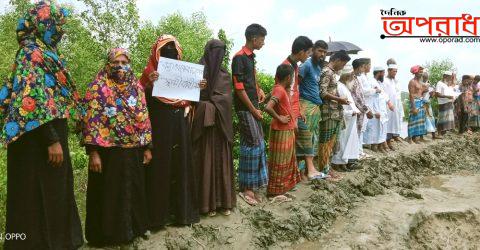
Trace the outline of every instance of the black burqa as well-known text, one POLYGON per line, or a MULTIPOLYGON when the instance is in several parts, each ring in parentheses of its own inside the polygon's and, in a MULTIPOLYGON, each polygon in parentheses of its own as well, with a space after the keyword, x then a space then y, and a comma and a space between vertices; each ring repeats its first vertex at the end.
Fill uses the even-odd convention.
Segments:
MULTIPOLYGON (((181 107, 177 107, 167 104, 152 96, 152 89, 146 88, 146 95, 151 124, 152 124, 152 138, 153 144, 151 165, 146 169, 146 185, 149 220, 151 229, 155 230, 171 223, 179 225, 187 225, 199 222, 199 217, 197 191, 198 186, 197 179, 197 173, 193 167, 192 158, 190 130, 190 123, 188 117, 184 116, 185 108, 181 107)), ((170 43, 167 43, 160 38, 153 47, 151 56, 149 62, 150 67, 146 68, 141 79, 147 79, 144 76, 149 74, 158 63, 157 52, 158 50, 162 56, 167 56, 173 58, 178 58, 176 54, 172 54, 170 49, 166 50, 163 48, 170 43)), ((172 36, 167 39, 174 39, 172 36)))
POLYGON ((195 165, 199 172, 199 198, 200 212, 205 213, 222 209, 232 209, 236 204, 236 198, 234 180, 234 174, 232 150, 233 144, 232 103, 231 77, 228 73, 222 66, 223 59, 225 55, 225 45, 221 40, 213 39, 206 44, 205 48, 204 55, 200 61, 201 64, 205 65, 204 73, 204 77, 207 81, 207 87, 201 91, 200 101, 196 106, 194 117, 192 134, 193 144, 193 153, 195 165))
POLYGON ((7 216, 6 232, 13 233, 25 233, 27 240, 19 240, 5 241, 4 249, 76 249, 83 245, 82 230, 73 191, 73 176, 68 144, 68 128, 66 119, 56 119, 22 135, 17 141, 8 145, 7 162, 7 216), (62 166, 54 167, 48 163, 48 146, 58 141, 62 147, 64 160, 62 166))

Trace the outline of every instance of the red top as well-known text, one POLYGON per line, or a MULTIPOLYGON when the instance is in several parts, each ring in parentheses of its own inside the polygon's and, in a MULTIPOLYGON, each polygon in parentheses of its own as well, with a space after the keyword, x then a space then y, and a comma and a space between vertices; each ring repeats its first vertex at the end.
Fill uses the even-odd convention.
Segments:
POLYGON ((290 101, 291 98, 286 90, 283 86, 279 84, 275 84, 273 88, 271 98, 277 103, 274 107, 274 111, 279 115, 285 116, 289 116, 292 118, 288 124, 283 124, 278 120, 274 118, 271 123, 271 128, 274 130, 291 130, 295 128, 295 121, 292 114, 293 114, 290 101))
MULTIPOLYGON (((255 55, 252 50, 245 46, 243 46, 241 50, 236 53, 234 57, 236 56, 240 56, 244 55, 248 57, 254 58, 255 56, 255 55)), ((244 86, 245 83, 244 82, 239 80, 237 76, 234 74, 233 73, 233 78, 234 88, 237 90, 241 90, 245 89, 244 86)), ((255 78, 256 73, 254 67, 254 76, 253 74, 254 80, 255 78)))
POLYGON ((300 109, 299 98, 300 97, 299 92, 299 69, 297 63, 294 62, 290 60, 290 57, 289 57, 283 61, 282 64, 291 65, 294 69, 294 78, 292 79, 292 83, 290 87, 291 103, 293 114, 292 118, 296 120, 296 119, 301 117, 300 113, 300 109))

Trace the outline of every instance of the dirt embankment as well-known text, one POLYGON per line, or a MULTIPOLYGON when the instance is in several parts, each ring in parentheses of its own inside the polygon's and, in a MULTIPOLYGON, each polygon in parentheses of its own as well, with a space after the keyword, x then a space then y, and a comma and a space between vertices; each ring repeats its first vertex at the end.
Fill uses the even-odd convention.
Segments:
POLYGON ((364 169, 347 174, 343 180, 337 183, 322 181, 299 185, 296 191, 291 193, 296 196, 295 201, 281 204, 270 204, 266 201, 263 206, 250 207, 239 198, 238 209, 229 217, 219 215, 213 218, 203 218, 201 223, 190 227, 169 227, 165 230, 153 233, 149 240, 141 240, 133 246, 138 249, 209 249, 213 248, 222 249, 285 248, 311 249, 328 248, 332 249, 345 248, 362 249, 375 248, 442 248, 456 244, 464 244, 479 247, 480 235, 478 231, 480 223, 480 194, 475 196, 480 187, 480 176, 476 175, 480 160, 480 135, 474 135, 469 137, 452 135, 441 141, 433 141, 420 145, 401 144, 395 153, 386 155, 376 154, 374 158, 361 161, 364 169), (447 179, 460 173, 468 179, 447 179), (442 185, 450 185, 452 190, 447 192, 442 185), (460 184, 464 185, 459 190, 454 189, 460 184), (421 204, 431 204, 427 208, 421 204), (442 206, 446 209, 434 209, 442 206), (472 198, 476 202, 469 202, 472 198))

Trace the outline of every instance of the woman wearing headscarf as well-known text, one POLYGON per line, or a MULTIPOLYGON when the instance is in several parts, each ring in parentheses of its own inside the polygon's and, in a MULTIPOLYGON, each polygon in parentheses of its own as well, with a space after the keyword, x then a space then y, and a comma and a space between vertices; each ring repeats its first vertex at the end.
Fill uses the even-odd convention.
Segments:
POLYGON ((200 92, 200 101, 196 106, 193 122, 192 138, 193 142, 193 151, 194 161, 199 172, 199 207, 201 213, 208 213, 212 217, 219 209, 224 215, 229 215, 231 210, 236 205, 236 197, 234 185, 234 175, 232 149, 233 145, 232 106, 232 100, 231 77, 227 71, 222 66, 223 59, 225 55, 225 43, 216 39, 212 39, 206 44, 204 54, 199 63, 205 65, 204 72, 204 77, 208 84, 206 88, 200 92))
POLYGON ((59 7, 49 1, 39 1, 19 20, 16 32, 19 45, 10 79, 0 89, 0 119, 2 143, 7 144, 7 192, 6 233, 23 233, 26 238, 5 240, 4 249, 76 249, 83 245, 82 230, 73 191, 73 176, 68 144, 68 133, 67 118, 77 115, 76 105, 78 98, 75 86, 60 54, 57 53, 57 46, 63 35, 62 27, 68 14, 67 10, 59 7))
POLYGON ((178 60, 182 59, 182 50, 176 38, 170 35, 161 35, 153 45, 150 57, 140 80, 145 89, 146 99, 152 127, 152 137, 153 145, 151 166, 147 168, 146 177, 147 199, 150 224, 150 229, 158 229, 170 223, 185 225, 193 224, 199 221, 198 198, 198 173, 193 166, 190 130, 191 126, 189 114, 190 102, 185 100, 174 100, 152 96, 153 83, 158 79, 157 69, 159 60, 163 57, 178 60), (174 222, 169 219, 174 216, 174 222))
POLYGON ((86 223, 85 227, 86 239, 90 244, 98 246, 129 243, 137 237, 143 235, 147 230, 147 216, 144 165, 149 163, 151 159, 151 153, 149 147, 151 143, 151 127, 143 88, 135 76, 130 66, 130 57, 126 50, 121 48, 116 48, 109 51, 106 65, 97 75, 94 81, 89 84, 84 100, 85 112, 82 125, 83 142, 89 156, 89 170, 86 207, 86 223))

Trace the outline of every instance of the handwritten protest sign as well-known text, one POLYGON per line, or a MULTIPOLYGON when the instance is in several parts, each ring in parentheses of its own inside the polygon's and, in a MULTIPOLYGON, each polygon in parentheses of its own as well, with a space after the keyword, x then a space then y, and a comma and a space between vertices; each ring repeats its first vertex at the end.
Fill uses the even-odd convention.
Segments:
POLYGON ((152 95, 154 96, 175 99, 180 99, 192 101, 199 101, 200 93, 199 83, 203 78, 204 66, 187 62, 160 57, 157 70, 159 74, 159 78, 154 84, 152 95))

